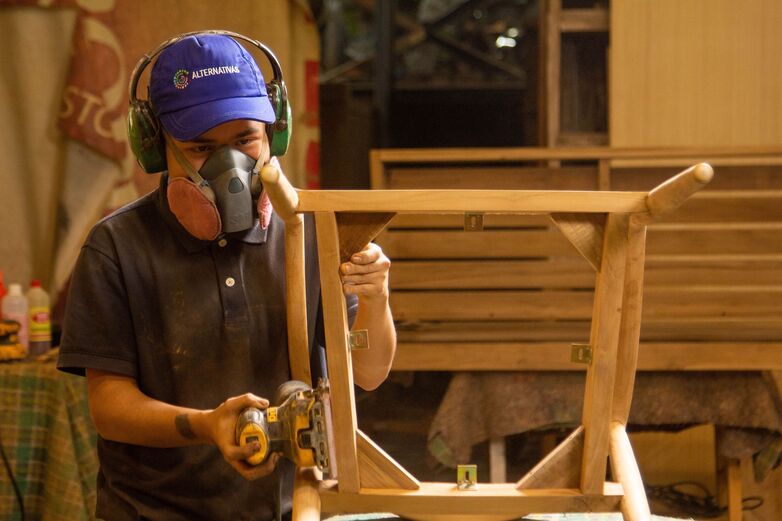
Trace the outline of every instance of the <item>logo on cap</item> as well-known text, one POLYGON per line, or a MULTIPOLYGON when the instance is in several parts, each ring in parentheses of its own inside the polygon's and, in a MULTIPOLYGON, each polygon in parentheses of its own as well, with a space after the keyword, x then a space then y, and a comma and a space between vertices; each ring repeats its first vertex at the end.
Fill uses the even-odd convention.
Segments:
POLYGON ((189 83, 189 72, 183 69, 179 69, 174 75, 173 80, 174 86, 178 89, 183 89, 187 87, 189 83))

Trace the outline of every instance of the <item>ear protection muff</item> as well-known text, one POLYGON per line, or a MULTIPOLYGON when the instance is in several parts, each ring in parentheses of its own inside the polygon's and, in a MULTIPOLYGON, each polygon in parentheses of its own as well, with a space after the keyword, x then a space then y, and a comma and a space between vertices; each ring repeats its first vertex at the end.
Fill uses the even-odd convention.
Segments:
POLYGON ((166 48, 189 36, 211 34, 224 35, 247 42, 260 49, 270 62, 273 72, 273 79, 266 84, 267 94, 275 114, 275 122, 266 124, 271 156, 283 156, 288 150, 292 129, 292 113, 279 60, 267 46, 256 40, 234 32, 215 30, 208 30, 185 33, 164 42, 150 53, 143 56, 134 68, 129 86, 128 136, 131 149, 142 169, 147 173, 157 173, 166 169, 166 153, 164 131, 150 101, 137 99, 137 86, 144 69, 166 48))

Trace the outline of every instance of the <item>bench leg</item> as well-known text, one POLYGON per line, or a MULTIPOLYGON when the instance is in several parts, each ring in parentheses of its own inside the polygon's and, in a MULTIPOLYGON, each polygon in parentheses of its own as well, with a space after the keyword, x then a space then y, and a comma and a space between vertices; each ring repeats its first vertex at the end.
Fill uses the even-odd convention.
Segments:
POLYGON ((320 498, 317 487, 317 480, 312 469, 297 469, 294 484, 292 507, 292 521, 320 521, 321 517, 321 505, 320 498))
POLYGON ((742 511, 742 488, 741 465, 741 460, 735 459, 728 460, 727 478, 728 500, 728 521, 741 521, 743 516, 742 511))
POLYGON ((493 483, 506 483, 507 479, 506 462, 505 437, 497 437, 489 440, 489 454, 490 476, 490 481, 493 483))

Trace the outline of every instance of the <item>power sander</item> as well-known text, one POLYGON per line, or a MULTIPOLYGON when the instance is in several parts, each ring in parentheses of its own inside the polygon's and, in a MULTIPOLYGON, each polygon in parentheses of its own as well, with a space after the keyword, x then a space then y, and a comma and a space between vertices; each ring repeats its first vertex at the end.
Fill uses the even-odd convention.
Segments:
POLYGON ((256 408, 248 408, 242 411, 238 418, 235 431, 236 443, 241 446, 256 442, 260 443, 260 450, 246 460, 249 464, 258 465, 266 461, 271 454, 277 452, 292 461, 298 467, 318 467, 328 479, 336 476, 336 468, 331 459, 332 450, 331 417, 328 380, 320 379, 316 388, 312 388, 303 382, 294 380, 286 382, 278 387, 273 404, 279 404, 263 410, 256 408))

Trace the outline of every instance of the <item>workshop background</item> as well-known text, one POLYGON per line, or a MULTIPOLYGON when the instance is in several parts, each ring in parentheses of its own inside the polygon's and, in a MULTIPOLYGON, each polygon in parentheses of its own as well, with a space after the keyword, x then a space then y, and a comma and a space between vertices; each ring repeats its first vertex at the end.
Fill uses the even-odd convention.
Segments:
MULTIPOLYGON (((39 279, 51 298, 54 348, 70 274, 86 234, 99 218, 157 187, 157 177, 140 172, 126 139, 127 82, 137 59, 174 34, 208 28, 232 30, 266 42, 280 59, 292 101, 294 124, 292 147, 282 162, 286 175, 299 188, 376 188, 369 162, 370 149, 517 147, 660 150, 645 166, 666 167, 670 150, 737 150, 722 164, 733 175, 719 187, 759 206, 731 208, 742 222, 719 225, 729 234, 715 250, 732 263, 752 262, 761 267, 731 285, 732 307, 765 306, 743 329, 715 319, 710 328, 736 331, 736 341, 768 347, 748 378, 731 381, 733 372, 699 373, 704 388, 725 391, 714 405, 721 420, 733 409, 749 411, 752 418, 729 426, 753 434, 753 453, 731 464, 718 447, 723 430, 694 411, 691 422, 633 435, 654 512, 686 518, 727 520, 727 480, 736 478, 745 503, 744 520, 782 520, 782 402, 779 397, 782 365, 782 211, 782 30, 782 4, 777 0, 393 0, 233 0, 221 3, 190 0, 0 0, 0 158, 0 272, 5 286, 39 279), (746 160, 748 148, 766 151, 746 160), (763 297, 752 296, 762 285, 763 297)), ((94 496, 94 433, 87 414, 83 381, 57 374, 50 360, 0 363, 0 438, 32 519, 88 519, 94 496)), ((360 427, 419 478, 451 481, 456 474, 438 448, 437 429, 455 428, 446 394, 458 392, 455 381, 468 396, 495 382, 452 380, 451 371, 397 370, 377 392, 357 394, 360 427)), ((564 431, 552 427, 508 434, 503 445, 507 475, 514 479, 553 447, 564 431)), ((459 446, 488 481, 491 440, 459 446)), ((17 519, 14 487, 4 468, 0 476, 0 518, 17 519)), ((440 188, 464 179, 463 165, 444 161, 440 188)), ((597 168, 585 159, 562 164, 552 159, 539 167, 597 168)), ((697 408, 666 387, 675 406, 697 408)), ((540 174, 538 188, 559 182, 540 174)), ((423 178, 434 159, 417 170, 423 178)), ((650 380, 649 395, 663 386, 650 380)), ((733 355, 738 367, 749 365, 733 355)))

